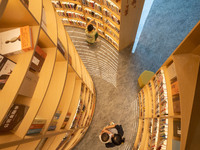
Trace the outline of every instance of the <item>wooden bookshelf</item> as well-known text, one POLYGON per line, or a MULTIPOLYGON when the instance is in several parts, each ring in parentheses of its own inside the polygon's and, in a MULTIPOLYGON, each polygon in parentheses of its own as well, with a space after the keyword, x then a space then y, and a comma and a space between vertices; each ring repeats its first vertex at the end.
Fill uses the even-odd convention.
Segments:
MULTIPOLYGON (((90 19, 95 19, 96 22, 99 22, 103 24, 103 30, 101 29, 103 33, 103 34, 99 32, 99 35, 106 39, 107 41, 113 45, 116 49, 120 51, 126 47, 131 45, 134 42, 140 18, 142 11, 144 0, 140 1, 136 1, 136 3, 132 3, 131 1, 126 1, 120 0, 117 2, 114 0, 91 0, 93 1, 85 0, 76 1, 68 0, 52 0, 52 4, 53 3, 56 10, 62 10, 66 12, 66 11, 70 11, 84 14, 85 21, 77 19, 76 17, 72 17, 65 16, 64 18, 72 19, 81 21, 85 23, 89 22, 90 19), (107 32, 106 31, 105 27, 109 28, 111 33, 107 32), (81 9, 78 12, 77 9, 78 4, 81 9), (115 28, 118 32, 112 29, 115 28), (129 6, 127 11, 127 5, 129 6), (109 24, 112 24, 112 28, 109 24), (117 36, 113 36, 114 33, 117 36), (124 12, 128 12, 127 14, 124 12)), ((74 26, 79 27, 85 29, 86 25, 81 27, 78 23, 77 25, 70 23, 62 22, 67 26, 74 26)), ((64 14, 59 14, 63 17, 64 14)))
MULTIPOLYGON (((17 63, 12 73, 8 79, 4 87, 0 91, 0 99, 4 100, 0 102, 0 126, 6 118, 11 107, 15 104, 21 104, 29 107, 18 127, 8 132, 1 132, 0 137, 0 149, 11 150, 22 149, 35 149, 39 147, 45 149, 52 147, 56 149, 67 133, 74 134, 73 141, 69 147, 75 146, 83 136, 88 128, 88 125, 79 126, 75 129, 70 129, 71 124, 75 115, 78 105, 81 90, 81 86, 83 83, 85 93, 82 94, 82 97, 84 105, 89 105, 86 100, 89 93, 95 95, 95 92, 93 82, 65 29, 59 16, 55 12, 50 0, 30 0, 28 5, 21 1, 10 0, 8 1, 0 1, 0 32, 6 31, 28 25, 32 30, 33 49, 22 53, 5 56, 17 63), (24 96, 19 93, 19 89, 23 86, 23 83, 27 75, 30 71, 36 76, 38 76, 38 80, 32 96, 30 97, 24 96), (40 71, 35 71, 31 70, 31 64, 32 60, 35 56, 37 44, 46 54, 46 57, 44 62, 40 71), (35 118, 45 119, 46 122, 40 133, 37 133, 33 135, 27 135, 27 130, 28 132, 35 118), (48 130, 57 112, 61 113, 56 122, 55 130, 48 130), (62 125, 68 112, 71 112, 71 116, 66 127, 62 129, 62 125), (86 93, 86 88, 88 89, 86 93)), ((84 120, 83 115, 79 115, 79 124, 84 124, 84 120)))
POLYGON ((199 82, 200 46, 200 41, 196 40, 200 38, 200 21, 197 24, 186 37, 167 60, 165 62, 152 78, 143 88, 138 94, 139 106, 140 106, 139 113, 139 125, 138 132, 135 143, 134 148, 139 149, 138 147, 146 145, 146 141, 144 140, 141 141, 140 146, 138 146, 139 137, 144 136, 150 134, 151 143, 149 144, 151 149, 164 149, 171 150, 175 144, 182 150, 187 149, 191 149, 197 147, 199 147, 198 136, 200 133, 196 125, 198 121, 197 116, 199 116, 198 109, 200 108, 195 107, 199 102, 197 101, 199 86, 199 82), (146 119, 145 116, 154 120, 152 125, 153 129, 150 133, 148 129, 145 129, 145 122, 143 126, 145 131, 141 134, 142 119, 146 119), (148 101, 148 107, 145 107, 145 112, 143 109, 143 95, 145 95, 145 100, 148 101))

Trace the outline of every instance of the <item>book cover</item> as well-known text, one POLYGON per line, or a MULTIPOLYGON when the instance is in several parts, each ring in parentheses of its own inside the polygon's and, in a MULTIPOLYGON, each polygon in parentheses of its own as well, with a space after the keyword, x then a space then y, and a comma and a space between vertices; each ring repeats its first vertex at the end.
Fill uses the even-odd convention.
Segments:
POLYGON ((26 111, 27 113, 29 107, 25 105, 17 104, 13 104, 9 111, 8 112, 5 118, 2 122, 0 126, 0 132, 7 132, 17 127, 23 119, 26 114, 26 111))
POLYGON ((33 94, 35 90, 35 88, 37 84, 39 77, 35 74, 30 71, 28 71, 23 81, 18 93, 20 95, 26 96, 28 97, 32 97, 33 94))
POLYGON ((33 122, 31 123, 34 124, 45 124, 46 122, 46 120, 41 118, 35 118, 33 122))
POLYGON ((38 46, 37 46, 33 57, 32 60, 30 67, 33 71, 35 71, 40 72, 40 71, 42 67, 44 62, 47 55, 46 52, 45 52, 38 46))
POLYGON ((61 114, 61 111, 57 111, 54 116, 52 121, 51 122, 49 126, 48 131, 53 130, 55 130, 58 120, 61 114))
POLYGON ((61 127, 61 129, 64 129, 67 124, 68 121, 71 115, 71 113, 67 113, 67 114, 63 123, 61 127))
POLYGON ((178 81, 177 80, 171 84, 172 95, 174 95, 179 94, 178 81))
POLYGON ((29 135, 36 134, 40 133, 42 129, 40 128, 38 129, 29 129, 26 135, 29 135))
POLYGON ((174 119, 173 122, 173 133, 174 137, 181 137, 181 120, 179 119, 174 119))
POLYGON ((36 129, 43 128, 45 124, 31 124, 30 128, 28 129, 36 129))
POLYGON ((6 31, 0 33, 0 53, 4 55, 7 55, 18 54, 22 52, 22 50, 25 51, 32 50, 33 48, 33 44, 32 31, 30 27, 28 26, 24 26, 26 27, 22 27, 6 31))
POLYGON ((8 79, 10 75, 14 69, 14 68, 16 64, 16 63, 12 61, 4 56, 0 54, 0 89, 4 89, 3 88, 6 83, 6 82, 8 79))

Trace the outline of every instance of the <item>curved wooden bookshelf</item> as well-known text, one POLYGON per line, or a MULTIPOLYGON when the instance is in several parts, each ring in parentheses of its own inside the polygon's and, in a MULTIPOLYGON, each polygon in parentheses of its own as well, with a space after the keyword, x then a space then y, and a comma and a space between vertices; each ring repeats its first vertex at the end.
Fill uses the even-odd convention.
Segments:
MULTIPOLYGON (((14 150, 19 149, 23 150, 30 149, 35 149, 39 147, 47 148, 51 145, 56 148, 60 143, 67 132, 76 134, 72 144, 70 147, 75 145, 84 134, 77 134, 76 130, 86 131, 89 126, 80 126, 83 122, 83 113, 78 114, 79 121, 76 128, 70 129, 75 117, 81 91, 81 85, 84 84, 84 89, 93 89, 94 87, 92 80, 86 69, 64 27, 59 16, 55 12, 50 0, 29 0, 29 4, 27 5, 22 1, 9 0, 4 3, 0 2, 0 32, 10 30, 10 28, 16 28, 27 25, 31 26, 33 38, 33 49, 19 54, 13 54, 7 57, 16 63, 16 65, 5 85, 0 91, 0 99, 4 99, 0 103, 0 126, 6 118, 8 112, 13 104, 21 104, 29 107, 28 110, 17 128, 4 133, 0 132, 0 149, 5 149, 14 150), (38 79, 33 95, 30 97, 20 95, 19 90, 22 86, 28 71, 33 73, 38 79), (46 57, 40 71, 38 72, 31 70, 31 64, 36 52, 36 46, 38 46, 46 53, 46 57), (46 122, 41 132, 33 135, 27 135, 28 132, 35 118, 45 119, 46 122), (54 121, 54 116, 57 112, 61 112, 57 121, 55 129, 51 131, 48 131, 52 121, 54 121), (61 128, 69 111, 72 114, 65 128, 61 128), (45 143, 43 141, 48 138, 45 143)), ((81 97, 84 105, 86 105, 86 95, 89 94, 84 92, 81 97)), ((94 94, 95 91, 89 91, 94 94)), ((81 109, 84 108, 82 104, 81 109)))
MULTIPOLYGON (((113 45, 119 51, 126 47, 131 45, 134 41, 135 35, 136 37, 137 28, 139 23, 139 19, 141 14, 144 2, 144 0, 135 2, 135 4, 131 4, 134 2, 129 2, 120 0, 117 2, 114 0, 99 0, 101 1, 95 0, 91 1, 87 0, 76 2, 78 1, 64 0, 60 0, 61 4, 63 2, 67 2, 77 4, 81 6, 83 14, 84 14, 87 23, 90 19, 94 19, 103 24, 103 31, 105 34, 105 27, 106 27, 113 31, 114 29, 113 28, 116 28, 117 32, 115 31, 114 30, 114 34, 120 39, 115 39, 114 42, 110 42, 110 40, 109 39, 105 37, 105 35, 99 32, 99 34, 113 45), (114 27, 112 28, 108 25, 106 20, 108 20, 114 27), (126 5, 130 6, 127 14, 125 13, 126 11, 126 5), (95 13, 99 14, 103 18, 95 17, 95 13), (90 18, 89 20, 87 19, 90 18)), ((84 29, 86 28, 78 25, 68 24, 64 23, 64 25, 74 26, 79 27, 84 29)), ((62 10, 68 10, 67 8, 62 7, 62 10)), ((69 9, 72 11, 73 11, 73 9, 69 9)), ((58 9, 60 8, 55 8, 58 9)))
MULTIPOLYGON (((150 149, 157 149, 159 148, 169 150, 173 149, 174 146, 179 147, 180 150, 189 149, 195 149, 195 147, 199 147, 199 143, 198 138, 199 131, 196 125, 198 121, 199 112, 198 107, 195 107, 198 102, 199 85, 200 75, 199 77, 200 72, 199 68, 200 58, 200 42, 196 40, 200 37, 200 21, 197 24, 186 37, 161 67, 155 74, 152 78, 143 88, 140 92, 140 94, 143 89, 145 98, 148 103, 144 102, 147 107, 145 107, 145 113, 142 108, 139 113, 146 114, 141 116, 140 115, 138 132, 135 143, 134 148, 138 150, 138 138, 141 136, 149 137, 150 140, 148 142, 142 139, 141 144, 140 142, 141 149, 146 149, 147 145, 150 145, 150 149), (144 132, 140 134, 140 123, 142 119, 149 119, 154 121, 148 125, 151 129, 149 133, 149 128, 144 126, 144 132), (159 103, 156 102, 159 96, 159 103)), ((139 101, 140 104, 140 98, 139 101)))

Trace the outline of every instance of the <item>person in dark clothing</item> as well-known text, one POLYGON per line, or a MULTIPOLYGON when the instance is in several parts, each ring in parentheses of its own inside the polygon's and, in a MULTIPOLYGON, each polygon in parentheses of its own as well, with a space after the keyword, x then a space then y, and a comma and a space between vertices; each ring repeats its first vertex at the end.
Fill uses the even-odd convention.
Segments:
POLYGON ((125 142, 125 138, 123 137, 124 133, 123 129, 121 125, 116 125, 113 123, 110 124, 112 125, 107 126, 102 130, 100 135, 99 136, 101 142, 106 144, 104 145, 108 148, 109 148, 121 145, 122 144, 125 142))

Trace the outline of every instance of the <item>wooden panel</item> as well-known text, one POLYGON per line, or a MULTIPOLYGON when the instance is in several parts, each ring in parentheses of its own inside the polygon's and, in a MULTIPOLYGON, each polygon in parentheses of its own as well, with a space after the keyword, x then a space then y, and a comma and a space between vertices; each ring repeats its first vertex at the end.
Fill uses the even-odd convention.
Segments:
POLYGON ((14 147, 3 148, 2 150, 16 150, 18 146, 12 146, 14 147))
POLYGON ((57 44, 57 26, 55 13, 54 9, 50 0, 43 0, 43 3, 46 16, 47 32, 47 33, 50 37, 56 46, 57 44))
MULTIPOLYGON (((49 140, 49 142, 51 141, 52 143, 51 144, 49 143, 48 145, 49 145, 48 150, 55 150, 58 146, 60 143, 65 136, 66 134, 65 132, 64 134, 58 135, 54 137, 51 137, 51 140, 49 140), (53 142, 52 139, 54 139, 53 142), (49 144, 50 144, 50 145, 49 144)), ((43 150, 47 150, 47 147, 46 148, 44 147, 43 150)))
POLYGON ((71 147, 82 134, 81 133, 82 130, 81 129, 77 131, 75 135, 70 141, 64 149, 66 150, 71 149, 71 147))
POLYGON ((78 106, 80 96, 81 88, 81 80, 76 80, 75 87, 73 95, 71 104, 70 105, 69 111, 71 114, 70 120, 69 118, 66 128, 67 129, 69 129, 71 125, 75 115, 76 115, 76 110, 78 106))
POLYGON ((8 0, 0 0, 0 20, 1 18, 1 17, 3 14, 7 4, 8 0))
POLYGON ((126 10, 127 1, 124 1, 122 0, 121 10, 120 33, 119 50, 119 51, 123 49, 128 46, 134 42, 138 27, 142 11, 144 3, 144 0, 142 0, 136 1, 136 7, 135 7, 131 4, 131 1, 129 1, 129 8, 128 13, 125 17, 124 11, 126 10))
POLYGON ((8 2, 1 18, 0 19, 0 27, 7 27, 5 28, 12 27, 16 27, 30 25, 38 25, 37 21, 34 18, 28 10, 29 9, 26 9, 20 0, 8 0, 8 2))
POLYGON ((42 12, 42 5, 43 1, 39 0, 29 0, 29 5, 28 9, 29 9, 31 13, 40 25, 41 22, 42 12))
POLYGON ((42 118, 47 120, 47 121, 42 131, 43 135, 46 132, 56 111, 58 104, 59 104, 65 82, 67 70, 67 62, 56 62, 55 65, 54 70, 49 87, 39 111, 37 115, 38 118, 42 118))
MULTIPOLYGON (((184 149, 189 150, 198 149, 200 146, 199 138, 200 136, 200 118, 199 120, 200 113, 199 109, 200 103, 200 91, 199 93, 200 89, 200 68, 199 66, 197 81, 197 83, 195 87, 195 93, 193 102, 192 111, 190 122, 189 128, 188 130, 188 134, 186 148, 184 149)), ((183 128, 180 130, 184 131, 183 128)))
POLYGON ((40 141, 41 140, 37 140, 35 141, 34 141, 27 143, 19 145, 20 146, 16 149, 19 150, 35 150, 35 149, 40 141))
POLYGON ((182 54, 180 55, 175 55, 174 57, 174 61, 177 74, 177 79, 179 82, 180 101, 181 103, 181 113, 183 117, 182 116, 181 125, 181 130, 183 131, 181 137, 181 150, 185 149, 186 142, 188 134, 189 127, 191 114, 192 113, 192 109, 196 85, 198 72, 199 68, 200 57, 198 56, 193 55, 189 54, 182 54))
POLYGON ((75 84, 75 77, 76 77, 75 73, 68 73, 67 75, 67 79, 63 93, 61 100, 61 103, 59 104, 58 111, 59 109, 62 113, 58 121, 58 123, 56 129, 57 130, 59 130, 61 127, 66 116, 70 106, 70 102, 71 103, 74 90, 75 84))

